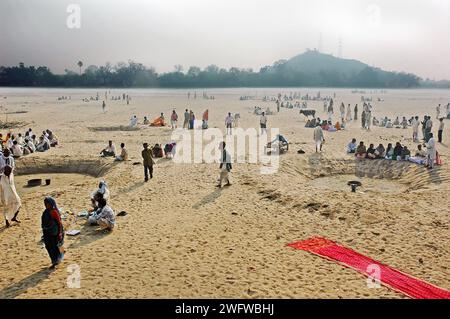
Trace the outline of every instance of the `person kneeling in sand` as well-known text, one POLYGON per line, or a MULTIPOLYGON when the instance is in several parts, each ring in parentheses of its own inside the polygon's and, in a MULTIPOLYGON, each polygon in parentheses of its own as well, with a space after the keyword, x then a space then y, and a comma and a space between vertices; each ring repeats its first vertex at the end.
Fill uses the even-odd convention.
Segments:
POLYGON ((99 198, 103 198, 108 201, 110 194, 106 181, 102 180, 99 183, 98 189, 97 189, 93 192, 92 193, 90 198, 91 200, 92 210, 90 211, 95 213, 95 212, 98 208, 97 203, 99 198))
POLYGON ((99 225, 102 230, 107 230, 112 231, 115 226, 115 214, 111 207, 107 203, 106 198, 98 198, 97 203, 98 208, 96 212, 88 219, 90 225, 99 225))

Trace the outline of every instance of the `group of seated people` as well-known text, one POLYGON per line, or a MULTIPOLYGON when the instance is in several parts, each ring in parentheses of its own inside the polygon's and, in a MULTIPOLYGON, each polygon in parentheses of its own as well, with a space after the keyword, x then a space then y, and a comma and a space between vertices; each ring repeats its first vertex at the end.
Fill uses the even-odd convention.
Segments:
POLYGON ((379 120, 375 117, 373 117, 372 124, 373 126, 377 126, 387 128, 393 128, 393 127, 406 129, 407 127, 412 125, 412 120, 413 122, 414 117, 408 120, 404 116, 401 121, 398 116, 397 116, 395 120, 393 121, 389 118, 386 115, 384 118, 379 120))
POLYGON ((265 111, 260 107, 259 106, 255 106, 254 109, 254 114, 257 115, 262 115, 262 114, 264 111, 265 115, 272 115, 274 114, 268 106, 265 111))
MULTIPOLYGON (((119 155, 117 155, 115 146, 112 140, 110 140, 107 145, 100 153, 100 157, 114 157, 114 161, 128 161, 129 155, 124 143, 120 144, 121 151, 119 155)), ((173 141, 166 144, 163 149, 160 144, 156 143, 151 149, 153 158, 160 158, 164 157, 169 158, 173 158, 175 154, 176 142, 173 141)))
POLYGON ((31 128, 30 128, 25 132, 24 137, 21 133, 15 134, 11 133, 7 133, 5 137, 0 132, 0 144, 2 151, 8 149, 12 155, 12 156, 16 158, 36 152, 44 152, 58 145, 58 141, 56 137, 51 130, 48 129, 42 132, 42 135, 37 139, 31 128))
POLYGON ((331 132, 339 131, 340 130, 345 129, 345 125, 343 122, 342 124, 338 121, 333 125, 331 121, 323 120, 323 121, 319 118, 313 118, 312 120, 308 119, 306 125, 305 123, 305 127, 310 128, 314 128, 318 125, 320 125, 323 130, 331 132))
POLYGON ((386 149, 381 143, 375 148, 374 144, 369 144, 368 149, 362 140, 358 145, 354 137, 347 146, 347 153, 351 154, 355 154, 356 158, 361 159, 385 159, 401 161, 410 161, 419 164, 425 164, 427 156, 427 151, 423 149, 423 146, 419 143, 413 157, 411 152, 407 146, 402 144, 398 141, 393 147, 392 143, 388 143, 386 149))
POLYGON ((91 96, 90 98, 83 98, 82 101, 85 102, 93 101, 97 101, 99 100, 99 96, 97 95, 95 98, 91 96))
POLYGON ((126 148, 125 149, 125 144, 123 143, 120 144, 121 150, 121 154, 116 156, 116 148, 112 141, 110 140, 105 148, 100 152, 100 156, 105 157, 114 157, 116 162, 117 161, 127 161, 128 159, 128 152, 126 148))

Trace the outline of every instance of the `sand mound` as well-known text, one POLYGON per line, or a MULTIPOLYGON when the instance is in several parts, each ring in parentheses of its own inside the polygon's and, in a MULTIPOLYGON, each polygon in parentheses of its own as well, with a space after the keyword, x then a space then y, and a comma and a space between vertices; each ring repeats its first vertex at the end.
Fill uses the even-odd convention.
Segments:
POLYGON ((5 123, 0 121, 0 129, 1 129, 20 128, 26 126, 28 123, 20 121, 10 121, 5 123))
POLYGON ((40 174, 47 173, 75 173, 87 175, 95 177, 99 177, 103 176, 113 168, 115 164, 102 158, 94 159, 90 158, 70 159, 65 156, 61 157, 54 157, 50 166, 48 159, 36 157, 24 157, 16 161, 15 175, 21 175, 40 174))
POLYGON ((125 126, 121 125, 122 126, 99 127, 89 127, 88 129, 95 132, 105 131, 109 132, 110 131, 138 131, 139 129, 139 127, 135 127, 125 126))

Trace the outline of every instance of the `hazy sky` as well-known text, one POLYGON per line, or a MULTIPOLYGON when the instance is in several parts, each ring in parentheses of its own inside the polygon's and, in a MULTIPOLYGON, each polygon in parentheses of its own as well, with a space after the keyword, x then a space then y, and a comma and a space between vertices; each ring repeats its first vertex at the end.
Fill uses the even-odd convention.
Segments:
POLYGON ((224 67, 250 67, 256 70, 277 60, 290 57, 303 52, 307 48, 319 48, 326 53, 339 54, 339 39, 342 39, 342 57, 355 59, 389 70, 413 72, 420 76, 438 79, 450 78, 450 0, 69 0, 0 0, 0 65, 15 65, 22 61, 29 65, 48 65, 54 72, 61 73, 66 69, 77 70, 76 62, 81 59, 86 66, 93 64, 101 65, 107 62, 115 63, 131 59, 155 67, 158 72, 172 71, 175 64, 182 64, 186 70, 191 65, 203 67, 214 64, 224 67), (73 29, 67 28, 68 4, 78 4, 80 8, 81 28, 73 29))

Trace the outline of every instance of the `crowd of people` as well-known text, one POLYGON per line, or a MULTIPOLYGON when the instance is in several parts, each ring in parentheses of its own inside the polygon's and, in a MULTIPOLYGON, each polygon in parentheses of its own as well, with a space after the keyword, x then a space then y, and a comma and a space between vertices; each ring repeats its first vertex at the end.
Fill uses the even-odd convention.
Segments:
POLYGON ((10 132, 4 136, 0 132, 0 151, 3 152, 8 151, 14 158, 18 158, 36 152, 43 152, 47 151, 52 147, 58 146, 58 139, 52 131, 48 129, 44 130, 37 139, 35 134, 30 127, 24 134, 20 133, 16 133, 10 132))
POLYGON ((408 161, 426 166, 431 169, 433 168, 435 163, 440 163, 439 155, 436 148, 436 143, 432 133, 431 132, 429 140, 425 143, 417 145, 417 149, 413 155, 407 145, 403 145, 399 142, 395 142, 395 147, 392 143, 388 143, 386 147, 381 143, 376 147, 372 143, 367 147, 363 140, 358 143, 354 137, 347 146, 347 153, 354 154, 357 159, 383 159, 401 161, 408 161))

